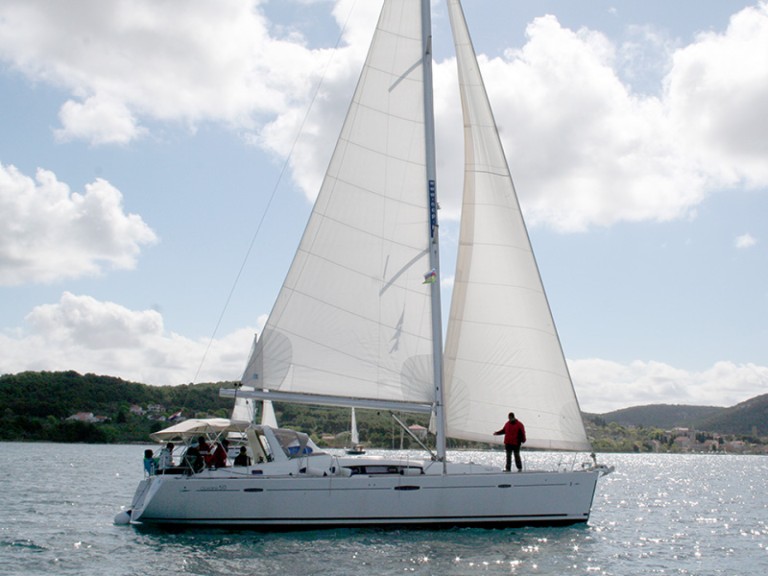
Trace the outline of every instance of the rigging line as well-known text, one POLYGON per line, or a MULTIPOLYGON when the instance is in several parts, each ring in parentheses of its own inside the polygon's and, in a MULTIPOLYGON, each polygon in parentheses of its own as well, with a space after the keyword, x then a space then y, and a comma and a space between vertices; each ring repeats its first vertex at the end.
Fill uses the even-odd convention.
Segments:
POLYGON ((351 7, 341 28, 334 47, 327 61, 308 105, 304 116, 279 173, 266 206, 258 223, 226 299, 215 326, 194 376, 192 383, 196 383, 206 360, 241 277, 243 273, 263 224, 274 200, 299 140, 304 131, 304 128, 330 66, 339 47, 357 2, 354 2, 351 7))

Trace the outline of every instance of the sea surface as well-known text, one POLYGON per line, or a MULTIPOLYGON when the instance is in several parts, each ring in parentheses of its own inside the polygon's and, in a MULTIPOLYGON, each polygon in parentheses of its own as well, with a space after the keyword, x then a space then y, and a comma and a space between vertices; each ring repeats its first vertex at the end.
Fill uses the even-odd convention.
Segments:
MULTIPOLYGON (((768 575, 768 456, 701 455, 602 455, 601 461, 616 466, 616 472, 600 480, 591 518, 587 525, 558 528, 416 530, 341 529, 286 533, 196 529, 172 532, 113 525, 114 515, 127 505, 141 476, 144 446, 0 443, 0 572, 6 576, 35 575, 269 575, 463 575, 484 574, 541 575, 756 575, 768 575)), ((573 456, 524 452, 527 467, 571 466, 573 456)), ((451 458, 501 464, 502 452, 459 452, 451 458)))

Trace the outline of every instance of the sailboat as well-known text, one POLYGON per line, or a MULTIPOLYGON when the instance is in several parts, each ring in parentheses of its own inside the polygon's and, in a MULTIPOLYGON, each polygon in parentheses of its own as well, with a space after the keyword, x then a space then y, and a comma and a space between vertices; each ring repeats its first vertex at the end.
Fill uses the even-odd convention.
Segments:
POLYGON ((430 0, 384 0, 374 37, 339 138, 299 247, 262 333, 257 338, 240 383, 252 391, 223 389, 224 396, 429 415, 434 434, 434 450, 421 461, 412 457, 340 456, 323 452, 303 433, 254 423, 247 432, 253 465, 145 478, 137 490, 128 516, 133 524, 223 525, 264 529, 342 526, 500 526, 583 523, 589 519, 598 477, 611 470, 594 459, 568 470, 532 470, 512 474, 492 465, 448 460, 446 438, 494 443, 493 432, 513 410, 526 425, 529 448, 591 452, 577 400, 535 260, 459 0, 446 0, 456 52, 464 123, 465 171, 458 257, 445 344, 441 316, 437 186, 432 88, 432 42, 430 0))
POLYGON ((352 455, 361 455, 365 453, 365 450, 359 439, 355 410, 354 406, 351 410, 350 437, 350 445, 345 450, 346 453, 352 455))

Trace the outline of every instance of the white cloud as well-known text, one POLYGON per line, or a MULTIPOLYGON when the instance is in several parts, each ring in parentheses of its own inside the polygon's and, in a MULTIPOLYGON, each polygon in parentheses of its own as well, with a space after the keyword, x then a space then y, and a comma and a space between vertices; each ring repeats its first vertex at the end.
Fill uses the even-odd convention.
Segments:
POLYGON ((741 235, 736 238, 734 244, 736 248, 743 249, 749 248, 753 246, 757 243, 757 239, 747 232, 746 234, 741 235))
MULTIPOLYGON (((760 58, 768 51, 768 4, 761 2, 734 15, 725 33, 704 33, 685 47, 647 27, 633 31, 625 44, 617 45, 597 31, 565 29, 553 15, 537 18, 528 25, 526 44, 498 58, 479 58, 511 166, 529 221, 568 232, 620 222, 690 218, 707 195, 733 185, 767 186, 768 70, 760 58), (643 87, 632 88, 641 77, 643 87)), ((190 124, 210 121, 228 124, 280 158, 289 154, 293 177, 309 198, 315 195, 367 46, 379 3, 361 3, 351 13, 349 0, 336 0, 333 13, 345 38, 337 50, 308 48, 300 32, 268 21, 258 0, 224 3, 189 0, 184 7, 147 0, 81 0, 54 7, 47 0, 6 0, 0 7, 0 57, 35 80, 54 84, 71 94, 59 110, 62 126, 55 134, 62 139, 82 138, 94 143, 125 143, 142 136, 151 120, 190 124), (305 123, 305 114, 321 76, 324 80, 305 123), (304 123, 301 139, 294 144, 298 128, 304 123)), ((442 217, 457 215, 462 146, 461 127, 442 128, 443 120, 458 120, 454 63, 448 60, 435 65, 442 217)))
POLYGON ((46 0, 5 0, 0 7, 0 57, 31 78, 61 87, 74 96, 61 107, 62 128, 56 132, 59 139, 80 138, 96 143, 125 142, 143 133, 137 124, 142 118, 193 124, 210 120, 251 129, 255 115, 284 109, 297 95, 303 103, 317 67, 312 52, 302 46, 302 39, 288 30, 288 39, 271 37, 258 0, 231 2, 185 1, 183 5, 151 0, 80 0, 52 4, 46 0))
POLYGON ((0 335, 0 343, 3 353, 0 357, 0 373, 11 373, 26 370, 71 370, 116 376, 132 381, 161 385, 187 383, 195 379, 199 382, 238 379, 246 362, 254 331, 247 327, 209 343, 207 339, 193 340, 165 331, 161 314, 152 310, 134 311, 114 303, 99 301, 91 297, 64 293, 58 303, 38 306, 27 315, 25 328, 0 335), (196 373, 204 357, 205 361, 199 374, 196 373))
MULTIPOLYGON (((482 66, 510 163, 530 219, 563 230, 580 230, 593 225, 607 226, 620 221, 667 220, 689 217, 708 194, 742 181, 752 186, 768 186, 768 169, 764 159, 768 150, 764 135, 768 129, 768 69, 758 61, 768 50, 768 3, 736 13, 725 33, 701 35, 692 45, 673 51, 670 42, 645 33, 646 51, 661 56, 672 54, 671 60, 656 61, 656 68, 669 69, 657 96, 635 92, 620 80, 615 47, 601 34, 587 30, 574 31, 563 28, 553 16, 538 18, 527 27, 528 41, 521 50, 508 52, 506 61, 496 57, 482 66)), ((631 49, 621 46, 623 59, 631 50, 630 72, 635 73, 640 49, 635 40, 631 49)))
POLYGON ((32 282, 48 282, 64 278, 72 278, 99 273, 105 267, 128 269, 133 268, 141 246, 157 241, 155 234, 138 215, 124 213, 121 192, 101 178, 86 186, 84 193, 74 193, 50 171, 38 169, 35 180, 22 174, 14 166, 0 166, 0 212, 3 216, 4 223, 0 230, 0 285, 9 286, 32 282))
POLYGON ((66 102, 62 107, 59 116, 64 127, 55 131, 57 138, 62 141, 77 139, 89 140, 95 144, 123 144, 134 140, 146 131, 137 125, 135 118, 122 102, 111 102, 99 97, 90 97, 82 103, 71 101, 66 102))
POLYGON ((669 129, 663 103, 658 97, 635 94, 620 80, 615 69, 616 49, 602 34, 586 30, 574 31, 563 28, 553 15, 534 19, 527 29, 528 41, 520 51, 509 51, 506 59, 496 58, 483 65, 490 97, 494 106, 508 158, 530 222, 569 231, 582 230, 592 225, 607 226, 619 221, 668 220, 687 216, 704 196, 704 179, 676 143, 675 136, 669 129))
MULTIPOLYGON (((131 310, 115 303, 99 301, 91 297, 65 292, 57 303, 37 306, 26 317, 26 326, 0 334, 0 373, 12 373, 27 370, 68 370, 117 376, 128 380, 158 385, 172 385, 190 382, 237 380, 242 373, 255 332, 263 327, 266 317, 261 317, 257 328, 244 328, 210 342, 206 339, 191 339, 165 331, 162 316, 154 310, 131 310)), ((654 404, 681 404, 731 406, 765 392, 768 386, 768 367, 720 362, 701 372, 683 370, 662 363, 637 361, 627 364, 598 359, 569 360, 569 365, 582 409, 589 412, 602 413, 635 405, 654 404)))
POLYGON ((730 362, 717 362, 709 369, 702 371, 688 371, 657 362, 645 362, 637 361, 627 364, 598 359, 569 360, 569 365, 582 409, 588 412, 601 413, 637 405, 656 404, 673 404, 731 406, 764 393, 768 387, 768 367, 751 364, 737 364, 730 362))
POLYGON ((293 179, 310 200, 314 200, 319 188, 353 92, 358 75, 364 61, 381 5, 377 2, 357 3, 352 10, 347 1, 341 0, 335 3, 334 16, 338 25, 344 29, 343 41, 337 50, 306 51, 293 56, 304 61, 304 75, 311 71, 300 95, 295 92, 296 100, 263 126, 260 132, 258 141, 261 146, 281 157, 288 157, 293 179))
POLYGON ((669 73, 672 65, 672 56, 679 47, 679 41, 669 36, 667 32, 650 25, 634 25, 627 28, 627 36, 617 48, 616 71, 623 81, 629 85, 633 91, 640 93, 646 93, 658 94, 662 92, 661 80, 669 73))
MULTIPOLYGON (((537 18, 527 27, 528 40, 522 48, 493 59, 479 57, 501 135, 529 222, 565 231, 579 231, 594 226, 609 226, 622 221, 664 221, 695 217, 697 207, 708 195, 742 182, 752 186, 768 186, 765 158, 765 124, 768 118, 768 69, 753 62, 768 42, 767 4, 736 13, 726 33, 701 35, 693 44, 676 50, 677 42, 646 28, 635 33, 628 45, 616 46, 598 31, 564 29, 553 15, 537 18), (738 99, 714 82, 701 93, 700 79, 725 76, 740 88, 738 99), (755 129, 725 131, 732 117, 755 129), (698 129, 702 117, 722 128, 708 132, 698 129), (636 80, 643 89, 636 91, 624 79, 636 80), (649 78, 657 84, 648 90, 649 78)), ((453 60, 435 64, 437 134, 442 218, 454 218, 458 214, 463 146, 453 60)), ((343 75, 328 87, 329 98, 316 106, 292 165, 297 181, 311 199, 315 195, 344 109, 337 102, 346 103, 352 88, 343 75)), ((282 114, 263 132, 263 144, 285 154, 287 135, 295 132, 302 116, 296 108, 282 114)), ((359 66, 351 50, 336 55, 349 67, 359 66)))
POLYGON ((667 79, 667 101, 673 126, 681 138, 681 144, 698 162, 702 171, 722 186, 743 183, 751 187, 762 187, 768 185, 768 164, 764 161, 768 153, 768 140, 764 137, 768 130, 768 69, 765 65, 765 56, 768 52, 768 2, 760 2, 733 15, 725 34, 703 33, 692 44, 679 50, 674 56, 672 69, 667 79))

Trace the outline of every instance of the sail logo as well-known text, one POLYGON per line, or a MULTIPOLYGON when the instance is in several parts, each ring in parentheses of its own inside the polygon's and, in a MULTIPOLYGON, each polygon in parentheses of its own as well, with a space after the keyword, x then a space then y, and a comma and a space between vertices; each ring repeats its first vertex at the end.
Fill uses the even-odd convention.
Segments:
POLYGON ((436 188, 436 184, 435 180, 429 180, 429 193, 430 215, 430 222, 431 238, 434 238, 437 230, 437 211, 436 188))

